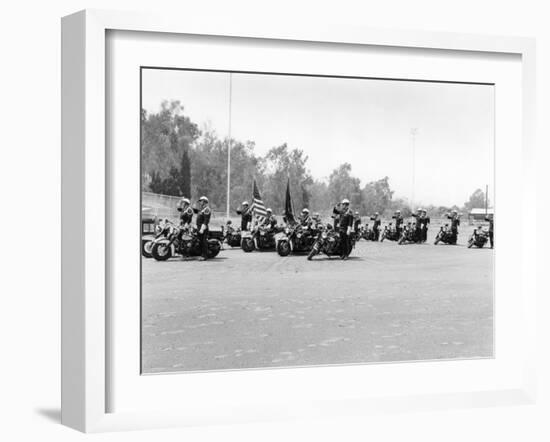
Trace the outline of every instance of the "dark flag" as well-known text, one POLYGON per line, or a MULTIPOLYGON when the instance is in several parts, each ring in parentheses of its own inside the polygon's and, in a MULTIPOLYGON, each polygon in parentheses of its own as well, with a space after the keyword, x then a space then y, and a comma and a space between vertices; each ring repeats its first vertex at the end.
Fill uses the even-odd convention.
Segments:
POLYGON ((254 179, 253 192, 253 203, 251 209, 252 213, 256 216, 257 220, 260 221, 264 219, 267 215, 267 211, 260 194, 255 180, 254 179))
POLYGON ((285 206, 284 215, 286 219, 286 222, 291 224, 295 222, 295 218, 293 213, 293 209, 291 197, 290 192, 290 180, 288 180, 287 185, 285 201, 285 206))

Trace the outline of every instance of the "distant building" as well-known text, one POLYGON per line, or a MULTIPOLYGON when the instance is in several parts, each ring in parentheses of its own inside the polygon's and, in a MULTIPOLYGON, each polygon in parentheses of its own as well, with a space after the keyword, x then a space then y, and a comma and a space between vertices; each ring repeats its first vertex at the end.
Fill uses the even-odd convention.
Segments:
POLYGON ((494 209, 492 208, 488 208, 487 210, 484 208, 472 208, 468 214, 468 218, 470 223, 471 223, 475 221, 482 221, 485 219, 486 215, 493 215, 494 213, 494 209))

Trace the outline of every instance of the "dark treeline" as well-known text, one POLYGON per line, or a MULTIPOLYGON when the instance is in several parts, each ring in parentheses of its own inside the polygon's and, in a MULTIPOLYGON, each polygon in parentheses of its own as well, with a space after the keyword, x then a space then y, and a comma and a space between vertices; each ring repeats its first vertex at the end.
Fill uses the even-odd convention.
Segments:
MULTIPOLYGON (((253 180, 256 179, 265 204, 278 214, 283 212, 287 180, 290 179, 291 192, 294 206, 297 211, 304 207, 323 213, 330 211, 334 204, 344 197, 349 198, 353 208, 363 215, 371 214, 376 211, 388 214, 397 209, 410 213, 407 201, 394 197, 387 177, 361 185, 360 179, 352 175, 352 166, 348 163, 341 164, 333 170, 327 182, 314 179, 307 167, 308 156, 299 148, 290 148, 286 143, 272 148, 263 156, 256 155, 254 141, 243 142, 232 138, 231 143, 231 209, 235 210, 243 200, 251 200, 253 180)), ((177 101, 163 102, 159 112, 150 114, 143 110, 141 114, 142 146, 142 190, 168 195, 189 197, 194 200, 203 195, 208 196, 213 210, 225 211, 227 183, 227 151, 230 140, 219 138, 215 132, 208 128, 200 130, 197 124, 184 115, 184 107, 177 101)), ((442 212, 450 209, 445 207, 434 208, 442 212)))

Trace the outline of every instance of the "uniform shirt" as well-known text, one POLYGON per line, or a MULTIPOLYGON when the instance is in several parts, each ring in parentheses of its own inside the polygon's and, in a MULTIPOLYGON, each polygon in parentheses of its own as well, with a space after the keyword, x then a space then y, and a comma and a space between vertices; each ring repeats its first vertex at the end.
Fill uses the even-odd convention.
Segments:
POLYGON ((427 227, 428 224, 430 224, 430 218, 426 215, 425 217, 424 215, 420 218, 420 222, 423 227, 427 227))
POLYGON ((341 214, 340 217, 339 227, 341 231, 347 231, 348 226, 349 227, 353 227, 353 212, 348 208, 349 209, 344 209, 341 214))
POLYGON ((400 228, 404 221, 403 217, 400 215, 396 215, 392 216, 392 219, 396 219, 395 224, 396 229, 400 228))
POLYGON ((182 225, 186 224, 190 224, 192 222, 193 214, 193 209, 189 205, 186 209, 182 209, 180 216, 180 221, 182 225))
POLYGON ((305 227, 308 226, 310 226, 312 222, 312 218, 308 215, 303 215, 301 216, 300 217, 300 224, 305 227))
POLYGON ((241 230, 246 231, 244 230, 248 230, 248 225, 252 220, 252 216, 250 208, 245 208, 247 209, 242 209, 236 210, 237 214, 241 215, 241 230))
POLYGON ((380 218, 376 216, 371 216, 370 219, 374 221, 373 225, 373 229, 375 229, 379 227, 381 223, 380 218))
POLYGON ((265 217, 264 221, 262 222, 262 226, 265 226, 273 228, 276 226, 277 222, 277 221, 274 215, 270 215, 270 216, 265 217))
POLYGON ((355 219, 354 224, 354 230, 357 231, 358 231, 361 224, 361 218, 359 217, 355 219))
POLYGON ((460 221, 458 216, 456 216, 448 215, 447 218, 451 220, 451 227, 453 230, 457 230, 458 226, 460 225, 460 221))
POLYGON ((196 221, 197 228, 200 229, 202 225, 205 225, 207 229, 208 227, 211 215, 211 211, 208 205, 198 212, 197 218, 196 221))

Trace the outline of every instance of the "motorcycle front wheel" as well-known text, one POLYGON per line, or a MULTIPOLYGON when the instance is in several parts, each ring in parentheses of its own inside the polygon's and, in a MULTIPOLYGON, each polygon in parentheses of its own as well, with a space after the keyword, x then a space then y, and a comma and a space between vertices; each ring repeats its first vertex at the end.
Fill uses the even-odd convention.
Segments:
POLYGON ((165 242, 159 242, 154 245, 152 249, 152 255, 156 261, 164 261, 168 260, 171 256, 172 255, 171 248, 169 244, 165 242))
POLYGON ((149 241, 143 242, 142 243, 142 256, 146 258, 151 258, 153 257, 152 252, 152 247, 153 243, 150 239, 149 241))
POLYGON ((277 246, 277 251, 280 256, 285 257, 289 255, 291 250, 290 247, 290 243, 287 241, 280 241, 277 246))
POLYGON ((316 247, 314 246, 307 256, 307 260, 309 260, 311 261, 314 256, 318 254, 318 251, 316 247))
POLYGON ((254 243, 252 239, 251 238, 247 238, 242 240, 242 244, 241 246, 244 252, 249 253, 253 251, 254 249, 254 243))

